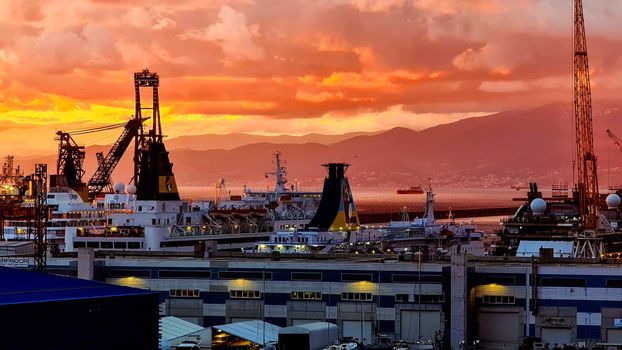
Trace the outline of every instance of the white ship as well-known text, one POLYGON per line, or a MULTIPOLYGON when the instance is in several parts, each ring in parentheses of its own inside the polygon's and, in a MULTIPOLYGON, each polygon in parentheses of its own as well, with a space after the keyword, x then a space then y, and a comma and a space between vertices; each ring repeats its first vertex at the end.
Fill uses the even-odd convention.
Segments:
POLYGON ((217 196, 214 211, 242 209, 267 209, 267 216, 274 224, 274 230, 287 230, 291 228, 302 228, 312 219, 316 212, 322 196, 321 192, 300 190, 297 182, 288 187, 287 172, 279 150, 274 154, 275 171, 265 173, 266 177, 275 176, 274 190, 258 191, 253 190, 245 185, 243 196, 231 196, 226 189, 225 180, 221 179, 217 186, 217 196))

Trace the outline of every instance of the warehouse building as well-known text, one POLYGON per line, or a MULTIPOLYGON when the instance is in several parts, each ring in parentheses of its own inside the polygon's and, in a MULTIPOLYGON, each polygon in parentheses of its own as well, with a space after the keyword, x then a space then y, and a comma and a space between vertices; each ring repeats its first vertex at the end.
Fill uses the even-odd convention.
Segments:
POLYGON ((143 290, 72 278, 37 273, 0 266, 0 349, 7 349, 151 349, 158 349, 158 308, 159 298, 158 294, 143 290))
MULTIPOLYGON (((438 341, 454 349, 460 349, 460 344, 478 342, 479 349, 492 348, 518 349, 525 339, 536 336, 552 348, 555 343, 584 345, 590 349, 598 343, 622 343, 622 260, 610 260, 604 263, 555 258, 548 262, 527 258, 483 258, 458 255, 458 259, 423 263, 355 257, 325 260, 281 257, 282 260, 221 258, 209 259, 174 258, 130 258, 98 259, 99 267, 107 282, 147 289, 160 293, 161 308, 167 316, 175 316, 205 327, 257 319, 282 327, 286 327, 321 321, 337 324, 340 337, 355 337, 371 343, 379 334, 389 335, 392 339, 438 341)), ((72 269, 68 261, 53 260, 59 270, 72 269)))

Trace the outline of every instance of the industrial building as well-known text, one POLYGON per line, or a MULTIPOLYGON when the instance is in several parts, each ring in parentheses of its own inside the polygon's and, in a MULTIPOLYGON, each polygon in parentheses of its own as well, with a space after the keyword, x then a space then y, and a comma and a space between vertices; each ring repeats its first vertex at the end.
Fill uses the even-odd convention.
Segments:
MULTIPOLYGON (((400 261, 388 256, 374 258, 361 256, 313 258, 249 259, 224 258, 202 259, 166 257, 95 258, 98 275, 107 282, 147 289, 160 293, 161 311, 168 316, 175 316, 205 327, 259 319, 281 327, 324 321, 337 324, 340 336, 352 336, 371 343, 379 333, 403 340, 435 340, 457 350, 461 341, 471 342, 478 341, 481 348, 503 347, 516 350, 527 337, 537 337, 548 344, 584 344, 590 349, 598 343, 622 343, 622 277, 621 260, 515 257, 468 257, 458 253, 452 259, 432 262, 400 261)), ((76 266, 71 259, 53 259, 49 261, 48 270, 74 274, 76 266)))
POLYGON ((104 283, 0 267, 0 314, 0 348, 9 349, 158 349, 158 294, 138 289, 112 285, 104 283))

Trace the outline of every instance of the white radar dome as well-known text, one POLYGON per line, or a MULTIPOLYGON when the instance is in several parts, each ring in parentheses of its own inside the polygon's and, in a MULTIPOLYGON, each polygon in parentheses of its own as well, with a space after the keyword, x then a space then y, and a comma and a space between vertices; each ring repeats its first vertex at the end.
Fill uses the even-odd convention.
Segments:
POLYGON ((127 193, 131 195, 135 194, 137 190, 136 186, 133 184, 129 184, 126 188, 127 193))
POLYGON ((544 214, 545 211, 547 206, 546 202, 541 198, 536 198, 531 202, 530 207, 534 215, 540 215, 544 214))
POLYGON ((120 193, 124 193, 125 191, 125 184, 121 182, 119 182, 114 185, 114 189, 115 193, 119 194, 120 193))
POLYGON ((622 201, 622 200, 619 195, 618 195, 614 193, 613 194, 609 194, 606 198, 606 202, 609 209, 617 209, 620 205, 622 201))

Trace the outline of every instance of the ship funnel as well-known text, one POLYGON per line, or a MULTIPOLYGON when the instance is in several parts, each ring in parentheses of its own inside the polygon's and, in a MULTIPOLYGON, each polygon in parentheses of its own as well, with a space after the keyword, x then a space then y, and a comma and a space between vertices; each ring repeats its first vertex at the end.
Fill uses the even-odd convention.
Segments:
POLYGON ((328 175, 324 182, 323 191, 319 207, 315 215, 308 226, 330 231, 350 231, 359 229, 360 223, 349 184, 348 179, 344 176, 349 164, 343 163, 329 163, 322 165, 326 168, 328 175))

